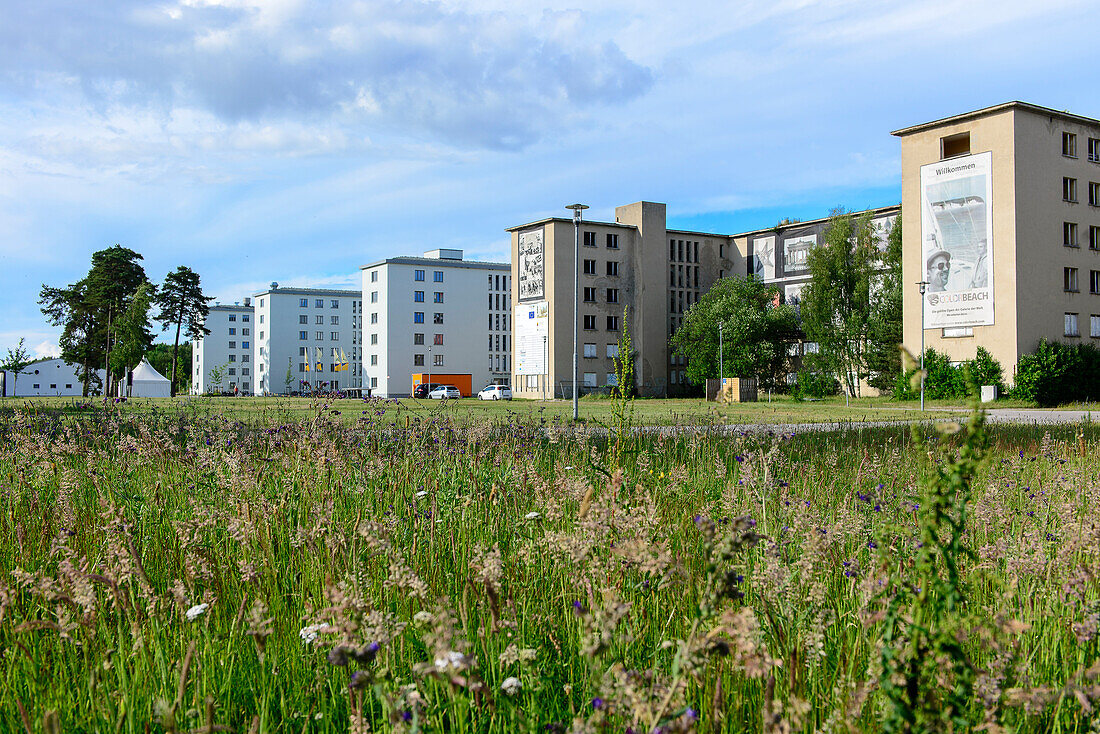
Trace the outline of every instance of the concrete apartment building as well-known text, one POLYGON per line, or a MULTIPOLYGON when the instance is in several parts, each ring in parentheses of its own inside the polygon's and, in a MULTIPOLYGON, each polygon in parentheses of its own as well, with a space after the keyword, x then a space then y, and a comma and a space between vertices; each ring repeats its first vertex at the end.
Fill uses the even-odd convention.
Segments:
POLYGON ((255 390, 256 394, 284 394, 315 389, 344 390, 362 386, 360 339, 361 335, 362 295, 360 291, 348 290, 280 287, 276 282, 269 289, 254 294, 255 390), (348 369, 342 369, 341 359, 346 356, 348 369))
POLYGON ((511 352, 511 277, 509 264, 463 260, 463 250, 439 249, 424 253, 423 257, 396 257, 362 266, 363 290, 363 386, 371 389, 373 395, 384 397, 403 397, 411 394, 414 374, 470 374, 474 392, 488 384, 509 384, 511 352))
MULTIPOLYGON (((83 392, 83 384, 77 374, 77 366, 70 364, 59 358, 52 358, 37 361, 30 364, 17 374, 11 370, 0 371, 0 394, 6 397, 55 396, 81 396, 83 392)), ((102 388, 105 377, 105 370, 96 370, 102 388)))
POLYGON ((192 342, 192 394, 202 394, 219 391, 212 376, 212 370, 220 366, 224 372, 220 386, 221 391, 233 392, 235 387, 242 394, 252 394, 256 385, 256 378, 253 372, 254 336, 254 311, 250 298, 245 298, 244 303, 211 305, 205 326, 211 332, 202 338, 192 342))
POLYGON ((1019 356, 1034 350, 1042 338, 1073 343, 1100 339, 1100 121, 1021 102, 1012 102, 893 131, 901 142, 903 220, 904 322, 904 343, 914 355, 920 350, 922 326, 926 344, 956 361, 973 358, 979 345, 987 349, 1002 365, 1011 383, 1019 356), (922 325, 922 298, 914 282, 928 281, 922 325))

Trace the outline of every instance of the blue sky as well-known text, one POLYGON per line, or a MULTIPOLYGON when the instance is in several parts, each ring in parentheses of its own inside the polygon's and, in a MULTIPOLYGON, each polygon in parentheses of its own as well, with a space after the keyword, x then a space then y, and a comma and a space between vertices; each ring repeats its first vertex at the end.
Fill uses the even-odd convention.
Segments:
POLYGON ((93 251, 118 243, 143 253, 147 274, 156 282, 181 263, 198 271, 207 294, 232 302, 267 284, 359 286, 358 266, 384 257, 454 246, 479 259, 508 259, 507 227, 554 214, 573 201, 587 202, 591 219, 611 219, 614 206, 643 199, 668 203, 670 227, 727 233, 768 226, 783 217, 817 218, 836 205, 857 209, 900 201, 899 147, 892 129, 1014 99, 1100 118, 1094 30, 1100 22, 1100 4, 1081 1, 868 2, 600 0, 536 4, 499 0, 350 0, 328 3, 293 0, 193 0, 86 2, 0 0, 0 314, 0 355, 23 337, 36 355, 55 351, 58 332, 46 324, 36 305, 40 284, 63 285, 83 277, 93 251))

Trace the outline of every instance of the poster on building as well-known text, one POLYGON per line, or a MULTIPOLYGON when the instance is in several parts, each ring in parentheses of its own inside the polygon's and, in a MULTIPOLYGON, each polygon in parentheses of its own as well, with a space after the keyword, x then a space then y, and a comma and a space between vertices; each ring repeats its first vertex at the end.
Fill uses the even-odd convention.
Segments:
POLYGON ((799 274, 808 272, 808 256, 810 251, 817 243, 817 236, 816 234, 790 238, 783 241, 784 271, 785 275, 799 274))
POLYGON ((518 300, 524 300, 544 297, 545 252, 544 248, 543 231, 540 229, 535 231, 523 232, 519 234, 518 248, 518 300))
POLYGON ((549 313, 547 300, 531 303, 518 305, 513 320, 515 349, 516 347, 515 375, 534 375, 547 374, 547 361, 549 313))
POLYGON ((925 296, 924 328, 941 328, 989 325, 994 324, 992 229, 990 206, 992 198, 992 154, 988 152, 921 166, 921 263, 923 279, 928 283, 925 296))
POLYGON ((767 282, 776 278, 775 257, 775 237, 770 237, 753 239, 753 250, 754 272, 756 277, 767 282))

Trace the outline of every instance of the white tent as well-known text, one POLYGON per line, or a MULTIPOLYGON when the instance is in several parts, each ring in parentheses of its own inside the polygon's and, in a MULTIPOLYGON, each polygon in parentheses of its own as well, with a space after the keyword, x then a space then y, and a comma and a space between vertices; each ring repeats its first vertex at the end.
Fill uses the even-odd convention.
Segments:
POLYGON ((132 370, 132 383, 127 391, 128 379, 119 380, 120 395, 125 395, 128 391, 130 397, 171 397, 170 381, 159 373, 144 359, 132 370))

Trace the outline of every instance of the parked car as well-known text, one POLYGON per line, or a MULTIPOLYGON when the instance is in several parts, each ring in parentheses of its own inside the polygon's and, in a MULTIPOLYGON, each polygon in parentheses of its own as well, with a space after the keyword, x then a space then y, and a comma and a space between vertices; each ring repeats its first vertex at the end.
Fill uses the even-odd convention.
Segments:
POLYGON ((414 388, 413 397, 421 399, 428 398, 430 392, 442 386, 435 383, 421 383, 414 388))
POLYGON ((504 385, 489 385, 479 392, 477 396, 479 400, 512 400, 512 393, 509 387, 504 385))
POLYGON ((438 400, 449 399, 456 399, 461 397, 461 393, 456 387, 449 385, 442 385, 433 390, 429 394, 429 398, 438 400))

